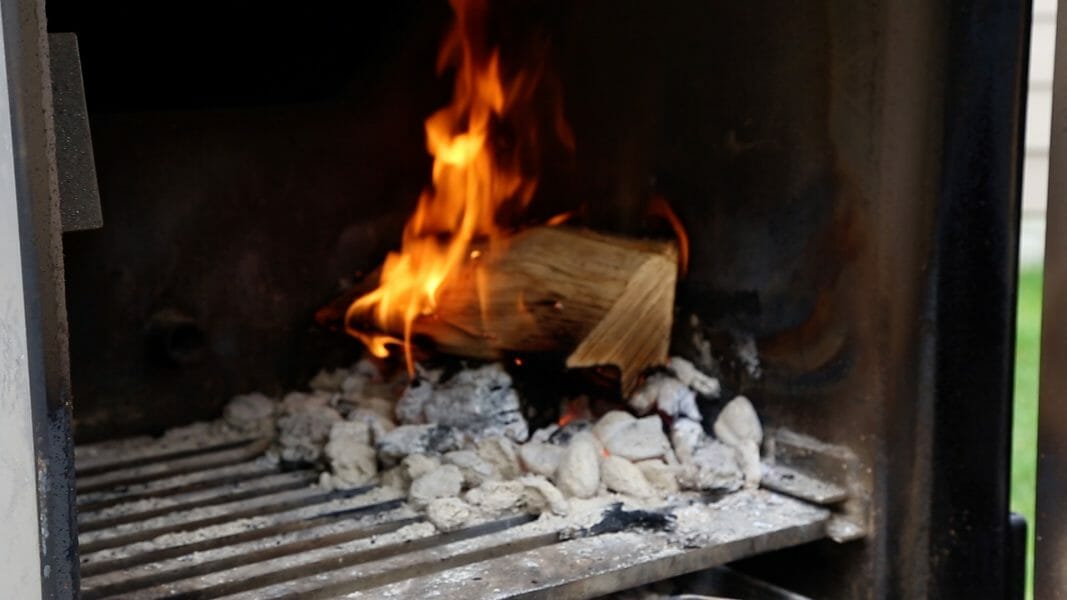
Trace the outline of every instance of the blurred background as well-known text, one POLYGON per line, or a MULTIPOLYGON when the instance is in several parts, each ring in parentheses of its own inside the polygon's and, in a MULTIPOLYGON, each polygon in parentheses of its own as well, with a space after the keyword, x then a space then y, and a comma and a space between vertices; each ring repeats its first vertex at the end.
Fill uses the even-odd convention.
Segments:
POLYGON ((1027 598, 1032 598, 1033 537, 1037 433, 1038 395, 1045 219, 1049 169, 1049 150, 1057 0, 1034 0, 1031 46, 1023 191, 1015 376, 1011 510, 1025 515, 1029 528, 1027 598))

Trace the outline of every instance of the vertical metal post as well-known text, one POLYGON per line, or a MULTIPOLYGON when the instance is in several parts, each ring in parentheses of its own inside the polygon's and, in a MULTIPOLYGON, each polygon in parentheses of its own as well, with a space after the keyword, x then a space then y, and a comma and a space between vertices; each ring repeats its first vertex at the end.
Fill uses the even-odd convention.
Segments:
POLYGON ((1061 4, 1057 17, 1047 213, 1041 360, 1038 452, 1035 576, 1035 598, 1067 598, 1067 394, 1067 319, 1063 313, 1067 308, 1067 12, 1061 4))

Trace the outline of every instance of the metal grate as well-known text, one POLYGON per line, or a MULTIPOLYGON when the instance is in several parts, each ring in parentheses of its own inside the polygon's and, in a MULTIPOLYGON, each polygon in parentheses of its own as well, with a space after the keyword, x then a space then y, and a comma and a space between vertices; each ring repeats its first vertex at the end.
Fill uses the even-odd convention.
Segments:
POLYGON ((742 492, 718 498, 690 495, 665 508, 678 518, 673 532, 627 530, 581 536, 523 514, 476 523, 449 533, 437 533, 391 489, 371 487, 329 493, 309 485, 317 478, 313 470, 282 471, 261 456, 266 440, 217 438, 209 442, 162 442, 144 439, 88 446, 77 450, 82 597, 88 600, 103 598, 412 598, 593 597, 825 537, 832 512, 816 504, 840 500, 838 493, 802 501, 772 490, 742 492))

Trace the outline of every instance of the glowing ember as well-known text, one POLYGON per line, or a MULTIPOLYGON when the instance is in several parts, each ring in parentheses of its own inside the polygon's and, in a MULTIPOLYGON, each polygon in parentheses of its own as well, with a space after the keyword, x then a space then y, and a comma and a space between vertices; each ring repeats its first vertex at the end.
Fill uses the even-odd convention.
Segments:
POLYGON ((557 422, 560 427, 564 427, 568 424, 575 421, 588 420, 591 416, 588 398, 585 396, 581 396, 566 402, 564 409, 557 422))
MULTIPOLYGON (((498 50, 486 47, 485 33, 488 8, 486 0, 451 0, 457 19, 442 45, 437 68, 457 67, 452 103, 430 116, 425 123, 427 146, 434 159, 431 186, 421 194, 415 211, 404 229, 400 251, 389 254, 383 265, 378 288, 353 302, 346 315, 348 331, 362 340, 376 357, 388 356, 388 344, 403 344, 410 371, 413 364, 411 353, 412 324, 417 318, 433 314, 441 285, 454 276, 464 261, 477 259, 482 252, 471 248, 473 241, 485 241, 489 249, 499 246, 506 235, 496 221, 497 210, 508 202, 525 209, 535 190, 536 178, 520 172, 520 158, 536 136, 520 134, 506 157, 492 143, 492 129, 521 102, 528 101, 539 76, 520 71, 505 82, 501 76, 498 50), (403 331, 403 340, 367 331, 403 331)), ((555 130, 569 142, 569 131, 557 119, 555 130)))

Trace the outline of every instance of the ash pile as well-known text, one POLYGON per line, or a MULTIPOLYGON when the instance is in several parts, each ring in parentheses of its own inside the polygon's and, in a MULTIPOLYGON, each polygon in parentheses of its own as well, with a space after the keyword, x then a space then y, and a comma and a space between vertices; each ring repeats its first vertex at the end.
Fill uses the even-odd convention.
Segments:
POLYGON ((268 457, 281 463, 316 465, 323 470, 317 485, 327 489, 350 489, 376 483, 399 491, 441 531, 450 531, 484 519, 522 511, 565 518, 576 502, 625 500, 644 504, 664 502, 687 490, 726 493, 760 486, 762 427, 750 400, 740 395, 728 401, 707 429, 696 398, 717 398, 721 392, 719 382, 684 359, 674 357, 666 369, 648 376, 627 402, 626 410, 612 410, 594 419, 580 403, 572 403, 560 422, 531 432, 509 373, 498 363, 469 367, 447 376, 440 370, 419 369, 416 375, 387 377, 371 362, 363 359, 350 368, 321 372, 309 382, 310 392, 290 392, 279 400, 258 393, 234 397, 226 407, 220 427, 274 438, 268 457))

